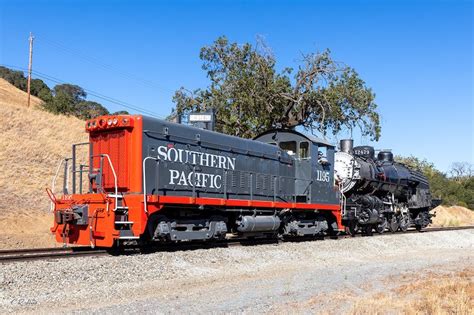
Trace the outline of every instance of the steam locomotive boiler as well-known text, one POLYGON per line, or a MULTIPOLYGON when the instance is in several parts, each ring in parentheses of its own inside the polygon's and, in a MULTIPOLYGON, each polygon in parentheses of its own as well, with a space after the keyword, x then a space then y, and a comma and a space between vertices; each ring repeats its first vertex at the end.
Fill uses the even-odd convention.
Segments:
POLYGON ((360 230, 369 235, 374 230, 382 234, 387 228, 393 232, 399 230, 406 231, 409 226, 414 225, 419 231, 431 223, 431 215, 429 211, 432 207, 432 200, 428 180, 421 172, 413 170, 402 164, 394 161, 392 152, 387 150, 380 151, 375 158, 375 148, 368 146, 353 147, 353 140, 342 140, 340 145, 341 151, 337 152, 335 158, 335 176, 342 194, 341 200, 342 208, 342 220, 348 232, 353 234, 360 230))

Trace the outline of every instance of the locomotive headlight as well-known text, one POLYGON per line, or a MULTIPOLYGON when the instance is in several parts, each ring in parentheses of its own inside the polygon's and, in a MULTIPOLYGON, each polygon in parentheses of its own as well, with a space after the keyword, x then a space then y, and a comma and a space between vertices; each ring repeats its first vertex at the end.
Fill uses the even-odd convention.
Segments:
POLYGON ((125 125, 129 124, 128 123, 128 119, 127 118, 123 118, 122 120, 122 124, 125 125))
POLYGON ((116 118, 114 118, 112 123, 114 124, 112 125, 117 125, 118 121, 118 119, 116 118))
POLYGON ((107 121, 107 125, 110 126, 111 126, 113 121, 111 120, 113 119, 108 119, 107 121))
POLYGON ((95 120, 91 122, 91 126, 94 128, 95 128, 97 123, 96 122, 95 120))

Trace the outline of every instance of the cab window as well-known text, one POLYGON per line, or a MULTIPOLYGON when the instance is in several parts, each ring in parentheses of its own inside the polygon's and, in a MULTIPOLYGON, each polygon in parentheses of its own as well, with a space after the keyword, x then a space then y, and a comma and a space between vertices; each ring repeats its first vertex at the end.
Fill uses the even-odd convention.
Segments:
POLYGON ((305 141, 301 142, 300 141, 299 151, 299 155, 298 153, 299 158, 304 159, 306 159, 310 157, 309 152, 309 142, 305 141))
POLYGON ((293 156, 295 155, 297 150, 297 146, 296 141, 287 141, 285 142, 280 142, 279 145, 282 150, 286 151, 289 155, 293 156))
POLYGON ((318 149, 318 162, 323 165, 327 165, 328 164, 327 153, 327 147, 323 146, 319 146, 318 149))

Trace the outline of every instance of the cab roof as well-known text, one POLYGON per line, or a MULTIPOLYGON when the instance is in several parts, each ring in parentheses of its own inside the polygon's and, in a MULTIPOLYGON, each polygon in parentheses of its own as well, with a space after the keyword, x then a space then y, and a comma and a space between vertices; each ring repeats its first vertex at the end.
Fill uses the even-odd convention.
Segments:
POLYGON ((313 135, 307 135, 292 129, 272 129, 262 133, 254 138, 254 140, 256 140, 261 137, 270 134, 275 133, 273 134, 280 133, 289 133, 297 135, 306 139, 311 142, 315 144, 321 144, 330 147, 335 147, 334 145, 330 143, 326 140, 320 138, 313 135))

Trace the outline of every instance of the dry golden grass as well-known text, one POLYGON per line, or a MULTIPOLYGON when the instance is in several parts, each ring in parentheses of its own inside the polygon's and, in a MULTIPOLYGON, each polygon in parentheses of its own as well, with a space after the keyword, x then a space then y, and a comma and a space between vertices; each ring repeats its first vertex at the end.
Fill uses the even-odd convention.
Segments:
POLYGON ((370 297, 366 297, 356 300, 350 313, 355 315, 364 314, 464 314, 474 314, 474 266, 459 272, 441 274, 430 272, 422 276, 416 275, 405 276, 401 281, 406 283, 398 286, 387 293, 377 293, 370 297))
MULTIPOLYGON (((4 107, 4 105, 8 106, 27 107, 27 93, 24 92, 18 89, 3 79, 0 78, 0 106, 4 107)), ((42 100, 32 95, 30 102, 32 106, 37 106, 41 104, 42 100)))
MULTIPOLYGON (((474 266, 461 271, 438 273, 431 272, 409 273, 384 279, 381 286, 376 289, 370 285, 361 285, 358 291, 343 287, 336 292, 322 293, 313 296, 307 300, 275 305, 268 313, 289 313, 340 314, 365 315, 398 314, 429 315, 436 314, 449 314, 470 315, 474 314, 474 266)), ((441 266, 436 270, 444 270, 441 266)))
POLYGON ((456 206, 447 207, 443 206, 439 206, 433 211, 436 211, 436 217, 433 218, 433 225, 442 227, 447 226, 455 226, 474 225, 474 211, 468 209, 464 207, 456 206))
POLYGON ((45 187, 50 187, 52 178, 60 158, 70 155, 71 144, 87 141, 87 135, 84 131, 84 122, 74 117, 69 117, 48 113, 37 108, 41 101, 33 96, 31 108, 26 107, 26 93, 16 88, 0 78, 0 113, 2 120, 0 138, 0 211, 1 230, 0 239, 5 239, 5 235, 12 237, 25 235, 17 228, 22 225, 15 220, 24 220, 26 230, 30 229, 36 231, 36 225, 42 225, 41 230, 47 232, 47 227, 52 224, 52 217, 49 223, 39 218, 49 210, 49 201, 45 191, 45 187))
POLYGON ((53 234, 49 230, 52 225, 52 214, 45 212, 32 212, 30 215, 24 214, 20 215, 12 214, 0 217, 0 249, 19 248, 49 247, 54 246, 62 246, 62 244, 55 242, 53 234))

